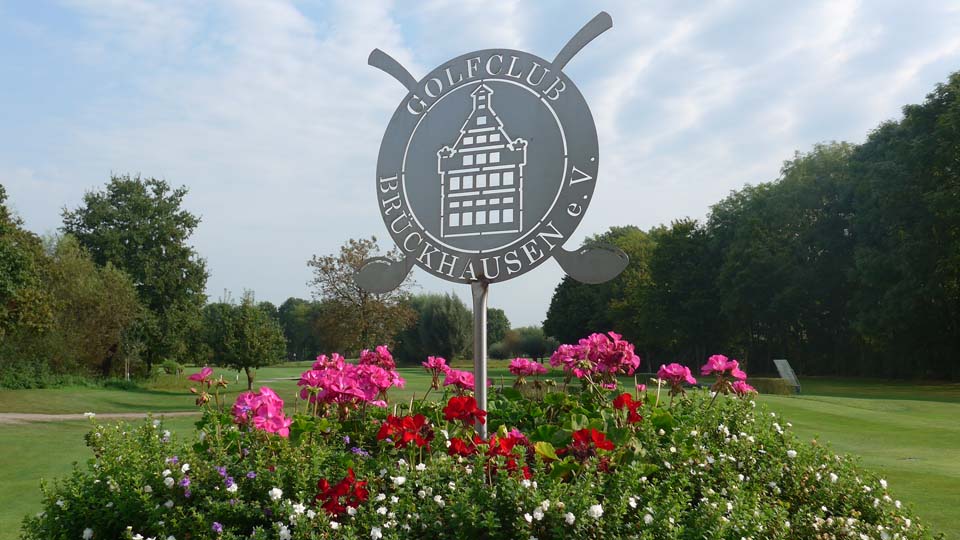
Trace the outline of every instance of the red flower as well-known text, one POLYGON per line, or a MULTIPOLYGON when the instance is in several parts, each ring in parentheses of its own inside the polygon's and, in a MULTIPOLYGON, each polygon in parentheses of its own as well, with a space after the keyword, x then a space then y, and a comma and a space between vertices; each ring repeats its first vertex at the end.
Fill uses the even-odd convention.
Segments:
POLYGON ((377 434, 378 441, 391 438, 397 448, 405 447, 412 442, 419 447, 428 446, 430 441, 434 438, 434 433, 425 416, 421 414, 411 416, 399 417, 389 415, 377 434))
POLYGON ((583 429, 573 433, 573 438, 574 444, 588 445, 592 443, 597 449, 608 450, 614 450, 614 446, 612 442, 606 439, 606 435, 593 428, 583 429))
POLYGON ((632 397, 629 393, 623 393, 615 398, 613 402, 613 407, 618 410, 628 410, 628 423, 637 423, 642 420, 642 416, 636 410, 643 405, 641 401, 634 401, 632 397))
POLYGON ((321 504, 322 508, 333 516, 337 516, 346 511, 347 507, 356 507, 367 500, 369 493, 366 487, 367 481, 356 481, 353 469, 348 467, 348 475, 335 485, 331 486, 326 479, 321 479, 317 485, 319 492, 314 499, 321 504))
POLYGON ((448 448, 448 454, 452 456, 456 455, 465 457, 475 454, 477 450, 476 445, 459 438, 450 438, 450 445, 448 448))
POLYGON ((443 410, 444 416, 447 421, 452 421, 459 420, 470 426, 477 422, 484 425, 485 421, 486 411, 477 408, 477 403, 475 398, 471 396, 455 396, 450 399, 443 410))

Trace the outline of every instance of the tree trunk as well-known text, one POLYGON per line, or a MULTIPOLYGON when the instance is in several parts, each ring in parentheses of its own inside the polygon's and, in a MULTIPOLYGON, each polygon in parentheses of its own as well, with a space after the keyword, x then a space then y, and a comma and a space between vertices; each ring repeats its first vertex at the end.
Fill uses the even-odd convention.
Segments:
POLYGON ((246 375, 248 384, 248 391, 252 391, 252 385, 254 378, 255 374, 251 372, 250 367, 246 367, 245 366, 244 371, 246 375))

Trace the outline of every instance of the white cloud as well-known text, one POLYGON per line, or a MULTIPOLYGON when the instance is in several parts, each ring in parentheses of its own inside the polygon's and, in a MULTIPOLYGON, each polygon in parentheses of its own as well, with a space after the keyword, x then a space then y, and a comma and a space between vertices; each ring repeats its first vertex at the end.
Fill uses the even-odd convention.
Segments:
MULTIPOLYGON (((262 298, 279 301, 290 295, 306 296, 307 258, 314 253, 333 253, 346 238, 373 235, 389 241, 373 200, 373 177, 380 138, 404 91, 398 83, 365 63, 373 47, 387 51, 419 78, 438 63, 478 48, 513 47, 550 59, 598 8, 581 4, 431 0, 419 4, 341 1, 326 5, 288 1, 114 0, 69 0, 80 29, 61 33, 55 22, 26 18, 11 26, 61 55, 72 54, 72 69, 112 79, 68 112, 51 113, 40 104, 16 103, 7 106, 28 107, 50 131, 21 144, 31 152, 0 151, 0 178, 26 221, 48 231, 57 225, 60 206, 76 206, 84 190, 104 183, 110 171, 140 173, 190 187, 187 206, 204 217, 194 242, 211 267, 210 293, 251 288, 262 298)), ((744 184, 775 179, 782 161, 824 139, 860 140, 882 119, 894 117, 902 104, 918 101, 960 64, 959 13, 935 2, 880 6, 852 1, 777 5, 729 0, 704 7, 617 1, 603 7, 614 17, 614 28, 589 45, 565 69, 586 96, 598 124, 602 162, 595 200, 568 248, 612 225, 632 224, 647 227, 685 216, 704 217, 710 205, 744 184)), ((562 272, 549 262, 517 281, 493 288, 491 304, 504 307, 515 324, 540 322, 562 272)), ((416 272, 424 291, 454 291, 467 300, 468 289, 416 272)), ((18 137, 11 128, 0 126, 0 140, 18 137)), ((36 70, 56 70, 39 62, 36 70)))

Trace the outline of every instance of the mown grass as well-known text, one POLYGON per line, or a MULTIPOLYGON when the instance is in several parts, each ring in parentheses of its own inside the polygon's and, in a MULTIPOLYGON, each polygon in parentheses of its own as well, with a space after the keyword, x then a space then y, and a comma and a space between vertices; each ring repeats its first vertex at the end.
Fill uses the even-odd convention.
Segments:
MULTIPOLYGON (((792 423, 794 432, 807 441, 817 437, 820 444, 830 444, 837 452, 860 455, 863 465, 885 476, 896 496, 914 507, 923 520, 950 539, 960 537, 960 384, 911 383, 829 378, 802 379, 804 393, 799 396, 761 396, 760 401, 792 423)), ((15 539, 22 516, 39 510, 39 481, 64 476, 75 461, 83 462, 90 457, 82 436, 90 428, 87 421, 0 425, 0 455, 5 456, 0 469, 0 540, 15 539)), ((174 411, 196 410, 185 378, 165 377, 137 390, 80 387, 43 390, 0 391, 0 412, 51 413, 174 411)), ((309 363, 299 363, 259 369, 253 388, 264 385, 275 389, 289 404, 297 403, 296 379, 309 363)), ((420 368, 409 367, 399 370, 408 383, 404 389, 391 389, 391 400, 396 401, 424 396, 431 377, 420 368)), ((246 388, 244 377, 228 370, 216 370, 231 382, 226 392, 227 401, 246 388)), ((489 376, 496 384, 513 382, 504 361, 490 361, 489 376)), ((192 416, 168 419, 169 429, 185 432, 192 428, 192 416)), ((457 361, 455 367, 471 370, 470 361, 457 361)))

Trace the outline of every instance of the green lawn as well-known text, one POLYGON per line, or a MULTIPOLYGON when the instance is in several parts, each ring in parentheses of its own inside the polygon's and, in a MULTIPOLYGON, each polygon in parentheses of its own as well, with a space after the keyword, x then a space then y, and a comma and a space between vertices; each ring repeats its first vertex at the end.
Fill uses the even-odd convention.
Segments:
MULTIPOLYGON (((945 533, 947 538, 960 538, 960 384, 897 383, 841 379, 804 379, 802 396, 763 396, 759 400, 794 424, 793 428, 803 439, 817 438, 839 452, 860 455, 865 466, 885 476, 894 494, 912 507, 936 531, 945 533)), ((59 477, 69 472, 73 462, 84 462, 89 456, 82 437, 90 425, 85 420, 26 424, 0 424, 0 482, 0 540, 15 540, 22 516, 39 510, 39 480, 59 477)), ((0 412, 47 413, 186 411, 195 409, 187 381, 171 377, 154 383, 147 388, 128 391, 105 388, 70 388, 20 391, 0 390, 0 412)), ((273 388, 289 403, 296 403, 296 378, 308 362, 260 369, 253 388, 265 385, 273 388)), ((420 368, 404 368, 400 370, 407 383, 406 388, 391 391, 391 400, 408 400, 412 396, 423 396, 431 378, 420 368)), ((490 378, 497 383, 511 381, 505 362, 490 362, 490 378)), ((246 388, 242 375, 237 385, 235 372, 221 371, 231 383, 227 399, 246 388)), ((177 417, 165 422, 170 429, 187 431, 192 427, 193 417, 177 417)), ((470 362, 456 362, 457 368, 470 369, 470 362)))

